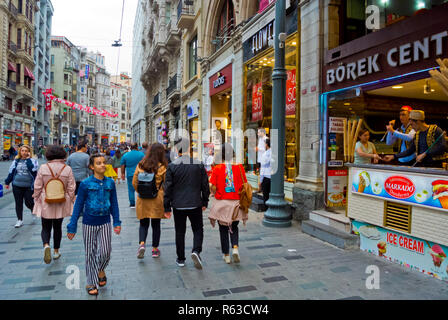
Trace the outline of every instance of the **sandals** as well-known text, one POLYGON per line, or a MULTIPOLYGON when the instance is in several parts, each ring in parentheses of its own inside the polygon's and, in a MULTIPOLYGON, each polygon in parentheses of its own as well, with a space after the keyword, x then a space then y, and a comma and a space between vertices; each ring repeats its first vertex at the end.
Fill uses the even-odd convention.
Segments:
POLYGON ((92 296, 97 296, 98 294, 98 289, 96 287, 92 286, 91 287, 87 287, 86 289, 88 294, 92 296))
POLYGON ((105 276, 103 277, 99 277, 99 285, 100 287, 104 287, 107 283, 107 277, 105 276))

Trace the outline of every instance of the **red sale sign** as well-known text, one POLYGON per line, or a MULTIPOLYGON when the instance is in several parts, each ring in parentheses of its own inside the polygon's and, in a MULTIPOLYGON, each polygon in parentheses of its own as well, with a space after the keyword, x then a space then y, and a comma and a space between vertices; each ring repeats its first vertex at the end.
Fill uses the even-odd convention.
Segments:
POLYGON ((406 199, 412 196, 415 192, 415 188, 414 184, 411 180, 406 177, 402 176, 390 176, 385 182, 384 186, 387 193, 392 196, 399 199, 406 199))
POLYGON ((295 115, 296 111, 295 109, 296 103, 296 71, 297 70, 293 69, 287 71, 286 94, 286 115, 295 115))
POLYGON ((262 120, 263 116, 262 107, 262 84, 261 82, 259 83, 254 85, 252 91, 252 121, 257 121, 262 120))

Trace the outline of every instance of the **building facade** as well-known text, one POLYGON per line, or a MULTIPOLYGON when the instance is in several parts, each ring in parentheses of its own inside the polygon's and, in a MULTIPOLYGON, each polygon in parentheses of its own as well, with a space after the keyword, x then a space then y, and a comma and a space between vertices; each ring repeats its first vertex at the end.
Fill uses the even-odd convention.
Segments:
POLYGON ((35 101, 34 122, 35 120, 34 131, 34 142, 33 147, 45 145, 49 144, 49 137, 50 127, 49 125, 50 111, 45 109, 45 99, 42 93, 45 90, 50 88, 50 77, 51 67, 50 62, 52 17, 53 17, 54 9, 51 0, 42 0, 37 3, 39 9, 35 14, 35 46, 34 59, 35 63, 34 74, 36 78, 33 93, 35 101))
POLYGON ((140 144, 145 141, 146 137, 145 133, 146 131, 145 111, 147 107, 146 93, 140 80, 139 80, 142 74, 142 68, 141 63, 143 60, 143 48, 142 44, 143 36, 143 13, 144 1, 138 1, 137 9, 134 22, 133 39, 134 44, 132 54, 132 77, 138 81, 132 81, 132 103, 131 114, 132 116, 131 131, 132 142, 136 142, 140 144))
MULTIPOLYGON (((121 72, 120 75, 112 76, 111 80, 116 86, 117 93, 116 102, 116 113, 120 116, 116 120, 118 125, 119 137, 117 142, 120 143, 125 142, 130 143, 132 139, 132 122, 133 116, 132 112, 133 92, 133 82, 131 77, 125 72, 121 72)), ((139 143, 141 143, 145 140, 143 140, 139 143)))
POLYGON ((0 99, 0 128, 1 132, 0 139, 0 152, 2 153, 13 145, 26 144, 31 145, 33 134, 33 117, 32 110, 34 103, 33 89, 34 85, 35 77, 33 73, 35 67, 34 58, 34 41, 35 37, 34 22, 34 17, 35 13, 39 8, 34 0, 24 1, 19 0, 13 1, 1 0, 0 5, 0 99))

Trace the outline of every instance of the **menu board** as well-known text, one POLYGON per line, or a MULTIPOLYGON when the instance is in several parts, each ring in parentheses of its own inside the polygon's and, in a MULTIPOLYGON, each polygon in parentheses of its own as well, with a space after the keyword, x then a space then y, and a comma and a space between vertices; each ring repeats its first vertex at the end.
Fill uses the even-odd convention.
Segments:
POLYGON ((327 206, 330 207, 342 207, 346 205, 347 176, 347 170, 343 169, 337 170, 328 170, 328 186, 327 191, 328 189, 327 206))
POLYGON ((370 169, 362 169, 354 168, 352 172, 351 183, 352 192, 363 195, 387 199, 391 199, 396 201, 423 207, 428 207, 448 212, 448 178, 444 178, 436 175, 424 175, 416 173, 411 173, 370 169))

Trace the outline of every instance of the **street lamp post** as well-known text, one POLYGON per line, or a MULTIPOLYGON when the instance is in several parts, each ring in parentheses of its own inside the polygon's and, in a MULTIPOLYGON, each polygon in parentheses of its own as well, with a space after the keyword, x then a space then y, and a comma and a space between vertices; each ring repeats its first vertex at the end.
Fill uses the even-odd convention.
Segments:
POLYGON ((286 86, 287 74, 285 66, 285 56, 286 26, 286 0, 277 0, 275 5, 276 9, 275 14, 275 33, 274 37, 275 59, 275 64, 272 76, 273 84, 273 92, 272 97, 273 101, 272 116, 272 128, 274 133, 276 129, 278 133, 278 140, 273 142, 278 144, 278 152, 273 152, 272 159, 276 163, 277 171, 272 175, 271 186, 271 190, 268 201, 266 203, 269 207, 264 216, 263 225, 270 227, 287 227, 291 226, 291 216, 286 209, 287 203, 284 198, 284 174, 285 152, 285 116, 286 94, 286 86))

